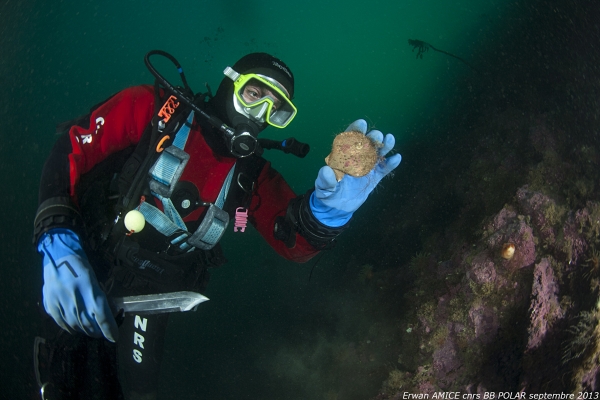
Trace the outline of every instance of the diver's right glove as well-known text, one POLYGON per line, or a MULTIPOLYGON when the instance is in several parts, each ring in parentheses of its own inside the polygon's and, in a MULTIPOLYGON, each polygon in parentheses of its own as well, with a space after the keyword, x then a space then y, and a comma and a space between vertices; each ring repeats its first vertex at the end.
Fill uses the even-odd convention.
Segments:
POLYGON ((89 336, 98 338, 103 336, 112 343, 118 339, 118 328, 108 303, 106 296, 99 286, 94 272, 81 245, 79 237, 71 229, 57 228, 43 234, 38 243, 38 250, 43 256, 44 283, 43 290, 43 303, 46 311, 60 327, 69 332, 81 332, 89 336))

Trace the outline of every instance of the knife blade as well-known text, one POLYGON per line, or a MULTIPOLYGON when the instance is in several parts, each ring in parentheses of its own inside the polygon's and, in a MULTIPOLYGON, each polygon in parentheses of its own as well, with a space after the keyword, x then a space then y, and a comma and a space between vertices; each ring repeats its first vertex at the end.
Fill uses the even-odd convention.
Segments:
POLYGON ((177 292, 172 292, 156 294, 118 297, 112 298, 113 307, 118 314, 122 309, 124 313, 149 314, 153 314, 177 312, 195 311, 198 305, 203 302, 210 299, 198 293, 189 291, 181 291, 177 292))

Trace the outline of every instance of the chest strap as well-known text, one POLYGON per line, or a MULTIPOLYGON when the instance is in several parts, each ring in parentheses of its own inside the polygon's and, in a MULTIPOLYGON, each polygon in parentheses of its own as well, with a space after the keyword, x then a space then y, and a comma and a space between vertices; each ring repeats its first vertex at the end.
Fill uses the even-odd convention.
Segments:
POLYGON ((150 190, 164 197, 171 197, 175 186, 182 174, 189 159, 189 155, 184 150, 188 138, 194 115, 194 111, 191 111, 185 123, 179 129, 175 135, 172 145, 164 149, 154 164, 149 171, 150 180, 149 182, 150 190))
POLYGON ((177 211, 170 198, 176 184, 179 180, 189 159, 189 155, 183 151, 188 138, 194 115, 192 110, 185 124, 178 130, 172 145, 164 150, 149 171, 150 179, 149 183, 152 194, 162 202, 163 212, 147 202, 143 202, 138 209, 144 216, 147 222, 151 224, 157 231, 170 238, 174 237, 171 241, 172 245, 177 246, 183 251, 191 251, 195 248, 209 250, 215 246, 222 237, 229 222, 229 215, 222 209, 232 181, 235 165, 230 170, 215 202, 207 204, 208 208, 202 221, 194 233, 188 232, 185 223, 177 211))

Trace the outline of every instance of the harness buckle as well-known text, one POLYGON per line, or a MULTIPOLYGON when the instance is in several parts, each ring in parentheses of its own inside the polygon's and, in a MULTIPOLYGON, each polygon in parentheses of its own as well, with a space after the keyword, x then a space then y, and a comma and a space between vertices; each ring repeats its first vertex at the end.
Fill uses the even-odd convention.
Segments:
POLYGON ((164 197, 170 197, 174 190, 176 184, 179 180, 190 157, 191 156, 176 146, 172 145, 164 149, 164 150, 149 171, 150 180, 149 182, 150 190, 164 197))
POLYGON ((210 204, 204 218, 194 233, 187 239, 187 243, 197 248, 204 250, 210 250, 217 244, 223 235, 229 222, 229 214, 213 204, 210 204))

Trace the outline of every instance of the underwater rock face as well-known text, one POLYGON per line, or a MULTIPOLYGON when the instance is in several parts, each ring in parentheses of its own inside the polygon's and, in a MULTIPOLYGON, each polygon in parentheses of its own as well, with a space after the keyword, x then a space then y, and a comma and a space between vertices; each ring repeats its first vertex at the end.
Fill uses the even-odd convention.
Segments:
POLYGON ((532 223, 535 225, 539 232, 540 239, 547 243, 554 244, 556 235, 553 228, 552 213, 557 207, 556 202, 545 195, 539 192, 529 190, 529 186, 523 186, 517 192, 517 199, 520 207, 524 213, 531 217, 532 223))
POLYGON ((572 270, 575 264, 582 261, 590 247, 588 242, 594 242, 598 236, 599 230, 600 205, 595 202, 588 201, 583 209, 569 212, 566 207, 558 205, 556 201, 540 192, 530 190, 528 186, 522 186, 517 192, 517 198, 520 208, 530 219, 539 241, 549 248, 557 259, 567 263, 567 271, 572 270))
POLYGON ((486 240, 490 252, 500 258, 502 250, 506 243, 513 244, 515 249, 513 256, 509 259, 500 259, 496 261, 508 269, 520 269, 531 265, 535 262, 536 252, 533 229, 525 220, 523 217, 519 217, 515 211, 505 206, 494 218, 490 224, 485 228, 489 235, 486 240))
POLYGON ((462 364, 458 356, 457 346, 451 336, 448 336, 440 347, 433 352, 433 364, 434 374, 437 379, 438 383, 442 389, 450 386, 458 371, 462 364))
POLYGON ((587 207, 582 210, 578 210, 574 216, 572 213, 564 224, 562 229, 563 245, 562 247, 556 250, 563 254, 567 264, 574 264, 581 260, 588 247, 587 243, 581 236, 578 231, 581 222, 577 220, 577 216, 583 212, 587 212, 587 207))
POLYGON ((585 390, 597 390, 600 386, 600 366, 597 362, 596 365, 592 367, 587 371, 583 375, 581 380, 582 386, 585 390))
POLYGON ((504 206, 494 217, 491 224, 488 228, 492 231, 497 231, 504 228, 506 226, 513 220, 517 217, 517 213, 513 210, 504 206))
MULTIPOLYGON (((565 335, 560 332, 569 326, 569 316, 573 316, 573 305, 568 293, 561 293, 574 274, 582 274, 582 263, 592 258, 589 241, 600 239, 600 204, 590 202, 582 210, 570 211, 547 195, 524 186, 517 190, 514 203, 505 205, 482 227, 482 235, 479 240, 456 247, 456 254, 450 255, 450 260, 440 261, 431 272, 427 264, 411 268, 421 272, 422 279, 417 282, 422 298, 415 315, 413 332, 419 335, 420 370, 428 370, 427 374, 404 375, 402 390, 431 394, 437 390, 462 390, 466 387, 475 392, 484 387, 490 390, 538 390, 551 379, 556 368, 560 368, 565 335), (507 242, 515 245, 515 255, 509 260, 502 258, 501 249, 507 242), (423 287, 437 288, 429 293, 423 287)), ((579 369, 577 381, 585 388, 597 388, 600 370, 589 358, 575 361, 584 365, 579 369)))
POLYGON ((564 238, 565 242, 571 244, 569 251, 570 261, 575 262, 581 260, 587 250, 591 247, 588 243, 594 243, 599 236, 600 232, 600 203, 591 201, 587 201, 584 208, 576 211, 574 218, 569 218, 563 229, 564 238))
POLYGON ((497 276, 496 267, 492 260, 490 260, 485 254, 483 257, 479 256, 479 259, 475 259, 472 264, 472 268, 467 272, 467 277, 471 279, 476 283, 480 285, 489 284, 495 283, 497 276))
POLYGON ((469 311, 469 317, 475 331, 475 338, 479 340, 482 343, 489 343, 496 338, 499 327, 500 327, 497 313, 491 307, 480 304, 475 304, 469 311))
POLYGON ((540 262, 535 265, 532 292, 532 299, 529 310, 531 323, 528 329, 529 335, 527 346, 527 351, 533 350, 540 346, 545 336, 556 321, 564 317, 565 311, 561 308, 558 296, 559 290, 559 286, 554 273, 550 262, 548 258, 543 258, 540 262))

